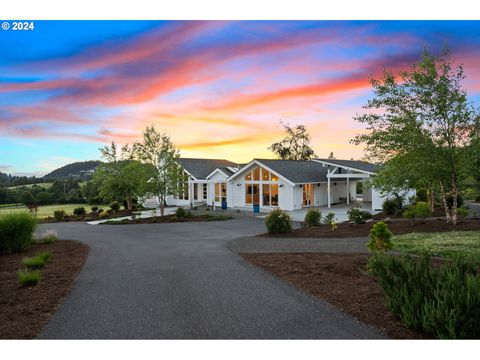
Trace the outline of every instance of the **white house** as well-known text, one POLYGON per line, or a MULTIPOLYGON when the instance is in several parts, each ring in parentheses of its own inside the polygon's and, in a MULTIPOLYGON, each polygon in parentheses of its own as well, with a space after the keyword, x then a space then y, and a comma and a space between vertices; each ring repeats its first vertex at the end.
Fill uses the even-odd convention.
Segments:
MULTIPOLYGON (((378 170, 378 165, 361 161, 329 159, 314 159, 310 161, 255 159, 247 164, 238 164, 224 159, 203 159, 181 158, 177 160, 185 173, 177 195, 167 197, 167 205, 181 206, 206 204, 214 206, 252 210, 256 204, 261 211, 268 211, 274 208, 280 208, 286 210, 294 210, 312 206, 327 206, 343 203, 348 204, 357 199, 357 183, 375 175, 378 170)), ((384 199, 376 189, 364 186, 363 196, 363 202, 369 204, 372 210, 381 210, 384 199)))

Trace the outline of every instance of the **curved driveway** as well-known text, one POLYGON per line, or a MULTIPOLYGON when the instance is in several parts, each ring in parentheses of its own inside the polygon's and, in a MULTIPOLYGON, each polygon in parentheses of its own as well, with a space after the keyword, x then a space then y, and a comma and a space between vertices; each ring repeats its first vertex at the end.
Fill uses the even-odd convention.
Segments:
POLYGON ((94 226, 81 223, 42 224, 40 231, 53 228, 58 231, 61 238, 79 240, 89 245, 91 249, 88 259, 68 297, 40 334, 39 338, 70 339, 132 339, 136 338, 177 339, 252 339, 376 338, 383 337, 378 331, 351 318, 322 301, 302 292, 269 274, 245 262, 236 254, 227 249, 227 243, 233 239, 264 231, 264 224, 259 219, 241 218, 230 221, 141 225, 104 225, 94 226))

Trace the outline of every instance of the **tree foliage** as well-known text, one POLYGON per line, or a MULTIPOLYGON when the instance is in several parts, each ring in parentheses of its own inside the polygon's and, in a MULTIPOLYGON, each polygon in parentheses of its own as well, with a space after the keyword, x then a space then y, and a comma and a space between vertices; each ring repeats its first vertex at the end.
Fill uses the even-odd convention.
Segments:
POLYGON ((133 151, 135 158, 144 163, 149 165, 150 169, 150 178, 147 184, 149 192, 155 194, 158 198, 161 215, 163 216, 167 196, 176 193, 181 170, 178 164, 179 152, 167 134, 158 132, 153 125, 146 128, 143 134, 143 141, 135 143, 133 147, 133 151))
POLYGON ((373 96, 364 107, 368 112, 356 116, 355 120, 366 125, 368 131, 355 137, 352 141, 356 144, 365 144, 369 160, 385 163, 377 177, 373 180, 375 185, 385 191, 410 188, 420 184, 428 184, 439 189, 448 222, 457 223, 457 207, 458 185, 467 168, 468 159, 475 150, 470 150, 472 134, 475 124, 476 115, 461 84, 465 77, 462 65, 455 66, 447 49, 438 58, 425 49, 419 62, 406 71, 402 72, 397 76, 386 69, 380 79, 372 79, 373 96), (449 194, 453 197, 453 205, 450 210, 445 201, 449 194))
POLYGON ((285 131, 286 135, 284 139, 271 145, 268 149, 274 153, 277 158, 284 160, 309 160, 316 156, 315 153, 310 144, 311 138, 305 126, 303 125, 297 125, 292 127, 288 124, 281 122, 281 124, 285 131))
POLYGON ((93 180, 100 189, 100 196, 110 201, 126 199, 128 209, 132 211, 133 198, 140 197, 146 193, 146 184, 152 171, 148 166, 133 159, 133 153, 131 147, 126 145, 119 149, 113 141, 110 146, 106 146, 100 149, 103 158, 106 162, 100 165, 96 170, 94 174, 93 180))

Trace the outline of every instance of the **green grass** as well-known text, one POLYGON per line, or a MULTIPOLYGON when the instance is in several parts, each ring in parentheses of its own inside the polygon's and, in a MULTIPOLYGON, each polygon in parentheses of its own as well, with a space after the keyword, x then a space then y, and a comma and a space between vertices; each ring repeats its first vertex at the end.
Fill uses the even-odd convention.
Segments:
POLYGON ((393 237, 394 246, 394 250, 399 250, 415 254, 420 254, 423 252, 428 252, 434 255, 449 257, 462 254, 470 256, 480 256, 480 231, 452 231, 450 232, 428 233, 410 233, 393 237))
POLYGON ((33 285, 37 284, 40 280, 41 278, 41 274, 39 270, 19 270, 18 273, 19 280, 19 284, 22 286, 33 285))
POLYGON ((33 270, 42 268, 47 262, 51 256, 51 252, 45 251, 47 252, 43 252, 39 253, 32 257, 26 257, 22 259, 22 264, 28 268, 33 270))
POLYGON ((30 188, 34 186, 35 185, 37 185, 45 189, 48 189, 52 187, 53 183, 40 183, 36 184, 20 185, 8 187, 8 189, 13 189, 23 187, 30 188))
MULTIPOLYGON (((91 211, 90 208, 93 206, 97 206, 100 208, 109 209, 108 205, 100 205, 78 204, 61 204, 57 205, 49 205, 39 206, 38 209, 37 216, 40 218, 45 218, 49 216, 53 217, 54 211, 64 209, 67 215, 72 215, 75 208, 80 207, 85 207, 87 213, 91 211)), ((13 207, 7 208, 0 208, 0 215, 5 212, 9 212, 21 209, 28 211, 26 207, 22 206, 16 207, 18 208, 13 207)))

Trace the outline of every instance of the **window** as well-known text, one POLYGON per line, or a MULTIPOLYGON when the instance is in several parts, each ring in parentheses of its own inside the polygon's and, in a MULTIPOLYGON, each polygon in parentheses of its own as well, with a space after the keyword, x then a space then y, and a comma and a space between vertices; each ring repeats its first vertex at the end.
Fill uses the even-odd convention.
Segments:
POLYGON ((262 202, 263 206, 270 206, 270 184, 263 184, 262 189, 263 193, 262 194, 262 202))
POLYGON ((252 175, 251 171, 249 172, 245 175, 245 180, 247 181, 251 181, 252 179, 252 175))
POLYGON ((245 187, 245 204, 252 204, 252 197, 253 185, 251 185, 247 184, 245 187))
POLYGON ((208 184, 203 184, 203 200, 207 200, 208 188, 208 184))
POLYGON ((270 172, 267 170, 262 168, 262 180, 265 181, 270 181, 270 172))
POLYGON ((179 199, 184 200, 188 200, 189 198, 189 185, 188 180, 189 182, 189 176, 182 170, 180 170, 180 173, 178 177, 177 190, 176 198, 179 199))
POLYGON ((215 202, 220 202, 220 183, 215 183, 215 202))
POLYGON ((278 177, 276 175, 272 174, 271 175, 271 181, 274 182, 278 182, 278 177))
POLYGON ((245 188, 246 190, 245 204, 259 204, 259 185, 257 184, 247 184, 245 188))
POLYGON ((271 184, 271 206, 278 206, 278 184, 271 184))
POLYGON ((260 179, 260 169, 259 167, 255 167, 253 170, 253 180, 255 181, 259 181, 260 179))
POLYGON ((194 183, 194 200, 198 200, 198 184, 196 183, 194 183))
POLYGON ((227 198, 227 184, 225 183, 221 183, 221 198, 222 202, 226 202, 227 198))

